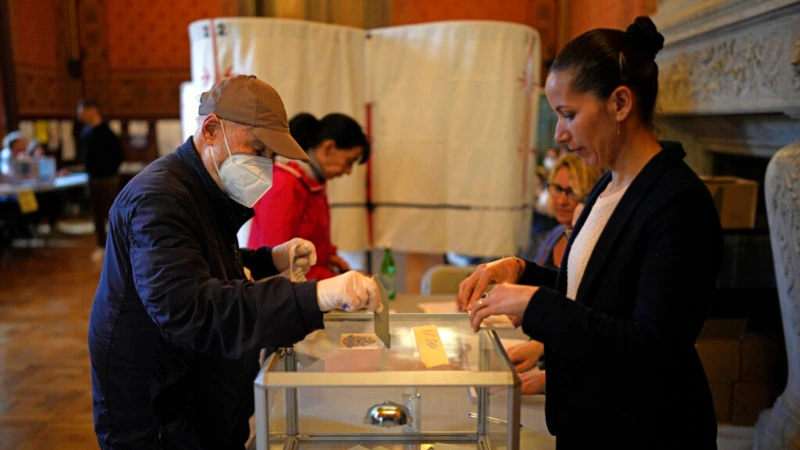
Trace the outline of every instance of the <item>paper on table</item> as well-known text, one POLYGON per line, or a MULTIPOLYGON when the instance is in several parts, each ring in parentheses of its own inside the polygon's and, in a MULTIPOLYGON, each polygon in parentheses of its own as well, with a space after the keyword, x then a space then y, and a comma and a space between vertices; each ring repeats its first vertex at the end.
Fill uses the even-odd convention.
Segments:
MULTIPOLYGON (((419 308, 423 310, 425 313, 438 314, 460 313, 460 312, 454 302, 423 302, 418 304, 419 308)), ((509 318, 505 315, 497 315, 495 316, 491 316, 485 319, 482 324, 482 328, 514 328, 513 324, 509 318)))

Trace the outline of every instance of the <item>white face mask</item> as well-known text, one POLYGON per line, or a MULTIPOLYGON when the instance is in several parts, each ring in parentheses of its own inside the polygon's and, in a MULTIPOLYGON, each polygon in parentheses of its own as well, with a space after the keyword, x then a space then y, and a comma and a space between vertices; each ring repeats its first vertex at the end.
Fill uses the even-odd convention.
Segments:
POLYGON ((224 160, 221 167, 217 167, 217 163, 212 149, 212 159, 216 168, 224 191, 235 201, 250 208, 271 188, 273 175, 273 159, 246 154, 231 154, 224 127, 220 121, 224 141, 229 157, 224 160))

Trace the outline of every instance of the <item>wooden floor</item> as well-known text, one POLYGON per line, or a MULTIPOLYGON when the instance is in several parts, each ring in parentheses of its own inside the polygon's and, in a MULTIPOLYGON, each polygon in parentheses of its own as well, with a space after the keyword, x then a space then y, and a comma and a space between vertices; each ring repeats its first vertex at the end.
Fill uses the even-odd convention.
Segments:
MULTIPOLYGON (((91 396, 90 366, 87 343, 88 316, 100 273, 100 264, 91 262, 90 255, 94 249, 93 236, 55 238, 48 248, 0 250, 0 450, 32 450, 51 449, 80 450, 99 448, 93 431, 91 396)), ((740 450, 752 448, 753 428, 721 425, 718 440, 720 450, 740 450)))
POLYGON ((97 449, 98 445, 93 430, 90 365, 87 344, 88 316, 100 273, 100 263, 91 262, 90 255, 94 248, 93 236, 53 238, 49 248, 0 249, 0 450, 31 449, 97 449))

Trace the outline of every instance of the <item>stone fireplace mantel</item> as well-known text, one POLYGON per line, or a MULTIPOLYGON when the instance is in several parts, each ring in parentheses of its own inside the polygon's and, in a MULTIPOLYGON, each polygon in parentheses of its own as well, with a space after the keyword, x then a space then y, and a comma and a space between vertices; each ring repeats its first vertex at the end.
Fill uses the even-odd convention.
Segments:
POLYGON ((778 149, 800 140, 800 0, 714 0, 701 2, 689 0, 660 0, 654 20, 666 39, 665 48, 660 52, 657 60, 660 69, 659 106, 665 138, 682 140, 689 154, 689 162, 699 173, 710 173, 707 152, 725 152, 770 158, 778 149))

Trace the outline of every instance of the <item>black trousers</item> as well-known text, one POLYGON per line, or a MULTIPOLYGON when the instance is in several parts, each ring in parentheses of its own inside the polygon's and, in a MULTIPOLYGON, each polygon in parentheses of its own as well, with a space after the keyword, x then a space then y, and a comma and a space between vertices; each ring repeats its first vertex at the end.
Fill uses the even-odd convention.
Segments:
POLYGON ((89 198, 93 216, 97 243, 97 246, 104 248, 106 243, 106 222, 110 208, 118 192, 120 179, 118 175, 105 178, 94 178, 89 180, 89 198))

